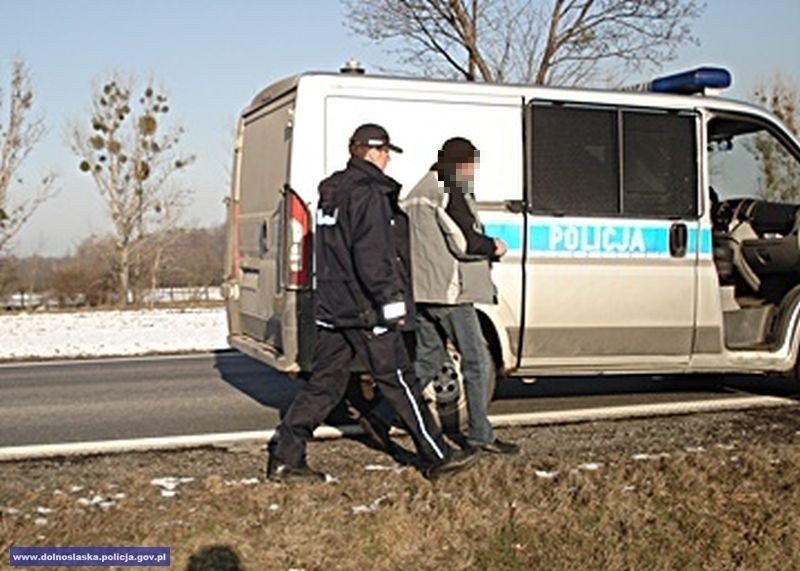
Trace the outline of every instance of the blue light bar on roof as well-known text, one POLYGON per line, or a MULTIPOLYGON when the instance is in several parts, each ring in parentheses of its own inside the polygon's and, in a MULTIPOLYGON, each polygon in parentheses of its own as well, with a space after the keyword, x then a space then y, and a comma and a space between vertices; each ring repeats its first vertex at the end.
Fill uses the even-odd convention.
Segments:
POLYGON ((730 86, 732 80, 730 72, 724 68, 706 67, 701 67, 694 70, 657 78, 652 81, 650 90, 654 92, 665 93, 688 94, 703 93, 708 89, 723 89, 730 86))

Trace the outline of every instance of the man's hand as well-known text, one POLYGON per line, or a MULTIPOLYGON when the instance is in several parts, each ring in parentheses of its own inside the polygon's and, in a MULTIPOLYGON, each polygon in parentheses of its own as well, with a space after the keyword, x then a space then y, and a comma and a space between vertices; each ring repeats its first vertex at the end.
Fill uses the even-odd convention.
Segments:
POLYGON ((507 253, 507 247, 505 243, 500 239, 495 238, 494 241, 495 246, 494 257, 499 259, 507 253))

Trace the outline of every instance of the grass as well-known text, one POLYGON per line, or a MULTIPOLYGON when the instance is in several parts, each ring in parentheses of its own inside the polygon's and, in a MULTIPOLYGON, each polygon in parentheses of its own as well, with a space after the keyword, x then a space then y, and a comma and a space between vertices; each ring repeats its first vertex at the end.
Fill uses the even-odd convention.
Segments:
POLYGON ((259 451, 198 450, 168 454, 133 454, 63 461, 26 462, 0 466, 7 479, 0 486, 0 552, 5 554, 11 545, 169 545, 175 569, 317 570, 474 569, 498 570, 621 569, 800 569, 800 527, 797 523, 800 463, 799 410, 792 408, 784 412, 717 415, 725 420, 719 431, 698 416, 686 423, 672 419, 674 430, 663 430, 663 421, 604 422, 572 427, 519 429, 511 435, 523 444, 523 454, 513 458, 485 457, 475 469, 431 485, 413 471, 367 471, 366 464, 386 463, 386 458, 354 441, 313 443, 310 450, 312 461, 342 478, 337 484, 291 487, 241 480, 258 475, 264 461, 259 451), (195 481, 179 486, 177 497, 165 498, 149 480, 163 475, 194 476, 195 481), (126 493, 112 508, 77 505, 78 496, 110 496, 126 493), (693 425, 706 426, 704 434, 691 433, 693 425), (629 434, 637 438, 635 446, 623 443, 629 434), (39 506, 55 510, 43 516, 36 511, 39 506), (642 449, 654 455, 637 460, 642 449), (542 477, 542 471, 557 472, 554 477, 542 477))

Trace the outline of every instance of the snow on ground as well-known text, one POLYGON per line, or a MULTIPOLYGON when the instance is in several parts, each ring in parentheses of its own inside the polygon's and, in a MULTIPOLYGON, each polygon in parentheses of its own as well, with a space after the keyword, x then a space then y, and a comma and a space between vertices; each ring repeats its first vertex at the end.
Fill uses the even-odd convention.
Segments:
POLYGON ((90 311, 70 313, 44 313, 0 314, 0 360, 40 358, 59 358, 136 355, 154 353, 175 353, 193 351, 205 351, 228 348, 225 308, 197 308, 193 309, 161 309, 130 311, 90 311))

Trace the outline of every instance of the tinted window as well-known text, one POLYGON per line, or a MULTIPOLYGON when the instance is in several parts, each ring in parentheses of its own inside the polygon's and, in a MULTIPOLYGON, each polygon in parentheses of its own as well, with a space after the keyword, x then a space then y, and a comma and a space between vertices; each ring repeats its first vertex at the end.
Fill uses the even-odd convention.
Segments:
POLYGON ((533 208, 540 211, 569 214, 615 214, 619 212, 618 149, 617 144, 617 111, 560 107, 538 106, 534 109, 532 138, 533 156, 532 173, 533 179, 532 200, 533 208))
POLYGON ((533 108, 531 144, 532 190, 531 203, 535 211, 569 215, 651 217, 667 218, 697 216, 697 177, 695 117, 691 115, 651 111, 624 111, 614 108, 584 108, 537 104, 533 108))
POLYGON ((687 216, 696 214, 696 188, 695 135, 694 118, 687 116, 633 112, 625 112, 623 124, 624 165, 623 170, 623 213, 630 215, 657 216, 687 216))

